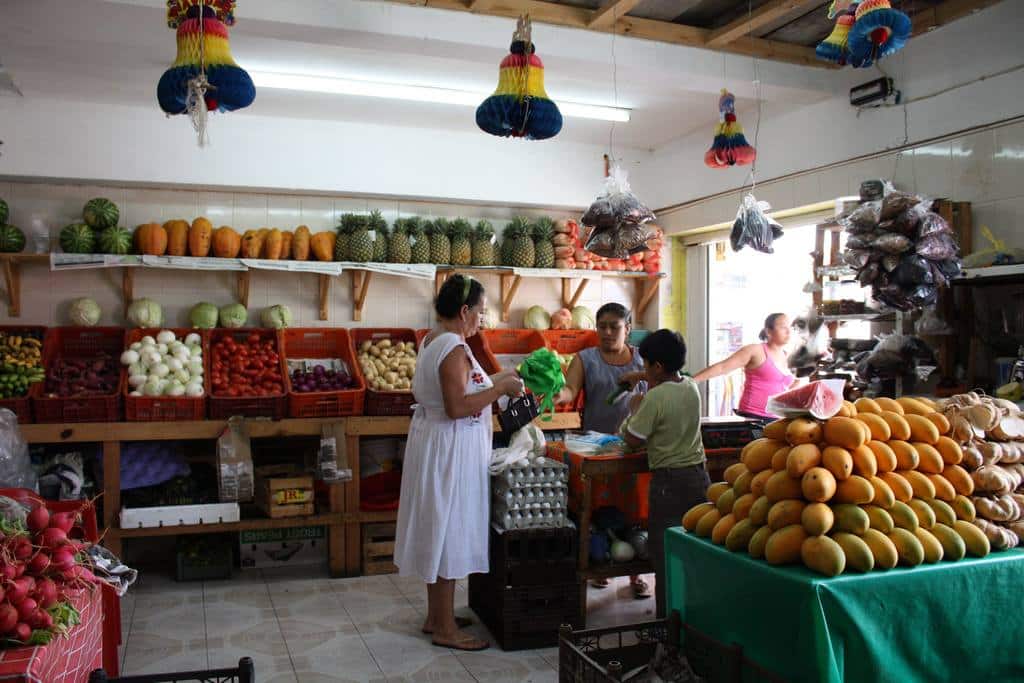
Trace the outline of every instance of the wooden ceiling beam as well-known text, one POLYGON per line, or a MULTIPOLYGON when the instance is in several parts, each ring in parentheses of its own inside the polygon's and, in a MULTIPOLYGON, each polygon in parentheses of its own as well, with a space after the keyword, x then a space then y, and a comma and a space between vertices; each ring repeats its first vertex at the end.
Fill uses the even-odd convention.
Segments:
POLYGON ((917 36, 953 22, 971 14, 997 4, 1001 0, 949 0, 941 4, 922 10, 911 15, 913 26, 913 35, 917 36))
POLYGON ((610 0, 594 12, 588 24, 588 28, 593 29, 604 27, 610 27, 620 18, 625 16, 643 0, 610 0))
POLYGON ((717 29, 712 30, 706 44, 710 48, 721 48, 755 32, 760 28, 793 13, 811 9, 816 5, 823 5, 822 0, 770 0, 748 14, 740 17, 717 29))

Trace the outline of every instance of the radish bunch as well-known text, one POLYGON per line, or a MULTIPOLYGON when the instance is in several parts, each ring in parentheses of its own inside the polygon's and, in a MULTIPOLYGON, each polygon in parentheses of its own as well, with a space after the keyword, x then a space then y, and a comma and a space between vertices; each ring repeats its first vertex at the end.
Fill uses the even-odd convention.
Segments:
POLYGON ((67 599, 69 591, 94 586, 99 581, 87 567, 79 563, 77 556, 87 546, 69 536, 77 520, 75 513, 50 513, 43 504, 35 504, 27 515, 24 524, 16 520, 0 519, 0 639, 17 644, 46 644, 54 635, 63 634, 79 622, 78 612, 67 599))

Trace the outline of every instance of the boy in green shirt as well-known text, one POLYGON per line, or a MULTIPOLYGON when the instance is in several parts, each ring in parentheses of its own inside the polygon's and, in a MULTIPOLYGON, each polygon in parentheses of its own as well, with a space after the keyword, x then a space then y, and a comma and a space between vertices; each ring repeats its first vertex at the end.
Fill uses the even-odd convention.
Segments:
POLYGON ((639 346, 639 353, 644 362, 644 374, 650 388, 646 395, 633 397, 630 414, 620 427, 620 435, 632 449, 646 449, 652 477, 649 493, 648 552, 655 569, 657 616, 662 619, 666 614, 665 593, 667 579, 664 556, 664 534, 668 528, 678 526, 684 513, 694 505, 705 500, 710 481, 704 465, 705 457, 700 428, 700 396, 695 380, 680 374, 686 355, 686 344, 679 334, 667 329, 660 329, 646 337, 639 346))

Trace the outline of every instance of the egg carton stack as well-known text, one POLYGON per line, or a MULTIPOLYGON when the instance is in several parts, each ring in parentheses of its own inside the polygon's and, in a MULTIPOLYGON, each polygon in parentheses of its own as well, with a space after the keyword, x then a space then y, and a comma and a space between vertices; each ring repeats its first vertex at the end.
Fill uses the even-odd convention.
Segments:
POLYGON ((498 528, 507 530, 537 528, 560 528, 569 525, 567 514, 568 496, 568 467, 563 463, 547 458, 540 458, 533 461, 514 464, 492 478, 492 523, 498 528))

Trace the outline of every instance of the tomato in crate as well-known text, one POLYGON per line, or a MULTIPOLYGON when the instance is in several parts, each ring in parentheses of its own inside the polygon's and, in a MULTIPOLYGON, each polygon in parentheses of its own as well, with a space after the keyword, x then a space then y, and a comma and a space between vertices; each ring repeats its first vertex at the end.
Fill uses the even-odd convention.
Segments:
POLYGON ((283 418, 287 410, 287 399, 284 360, 280 353, 280 332, 272 329, 240 328, 236 329, 215 329, 210 332, 211 363, 210 376, 211 392, 208 399, 210 419, 224 419, 233 416, 283 418))

